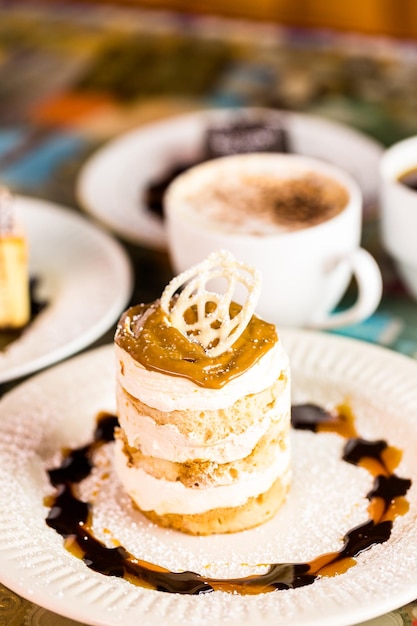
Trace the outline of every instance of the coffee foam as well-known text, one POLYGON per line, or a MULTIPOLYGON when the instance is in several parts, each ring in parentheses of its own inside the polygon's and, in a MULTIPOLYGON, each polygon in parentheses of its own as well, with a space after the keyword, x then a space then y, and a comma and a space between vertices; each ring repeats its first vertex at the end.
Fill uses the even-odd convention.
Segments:
POLYGON ((276 174, 250 173, 243 170, 230 172, 220 167, 207 172, 207 176, 198 180, 190 177, 190 185, 184 193, 182 209, 192 220, 201 219, 204 225, 224 231, 240 234, 265 235, 298 230, 321 223, 333 217, 342 211, 349 201, 348 192, 342 184, 326 175, 316 172, 310 171, 283 178, 276 174))

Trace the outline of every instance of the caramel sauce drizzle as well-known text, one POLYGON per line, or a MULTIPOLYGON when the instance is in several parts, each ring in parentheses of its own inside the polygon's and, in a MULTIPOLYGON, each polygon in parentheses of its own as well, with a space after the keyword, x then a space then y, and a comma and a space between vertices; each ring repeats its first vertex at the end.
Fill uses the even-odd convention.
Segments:
MULTIPOLYGON (((275 345, 278 339, 275 326, 264 321, 254 315, 243 333, 236 341, 231 349, 215 357, 208 356, 202 346, 196 342, 191 342, 174 327, 169 324, 162 310, 157 303, 149 305, 142 304, 131 307, 122 316, 116 331, 115 342, 146 369, 189 379, 199 386, 209 388, 220 388, 247 370, 275 345)), ((232 303, 232 309, 240 307, 232 303)), ((192 310, 188 310, 188 315, 192 315, 192 310)))
POLYGON ((341 574, 356 564, 356 558, 374 545, 383 543, 389 539, 395 518, 408 512, 408 501, 404 498, 411 485, 411 480, 397 476, 393 471, 401 460, 401 451, 381 440, 369 441, 357 436, 352 413, 348 405, 343 405, 331 414, 315 404, 296 405, 292 409, 292 426, 297 429, 307 429, 317 433, 325 431, 337 433, 347 440, 342 457, 344 461, 367 469, 374 478, 373 487, 366 497, 369 501, 369 519, 345 533, 341 550, 317 556, 308 563, 270 563, 266 573, 239 578, 221 579, 206 577, 201 574, 188 571, 174 572, 134 556, 122 546, 109 548, 95 537, 92 528, 92 506, 87 502, 80 501, 75 494, 77 484, 89 475, 92 469, 94 451, 99 447, 113 440, 115 427, 119 424, 116 417, 105 413, 99 414, 92 442, 81 448, 67 451, 60 466, 48 472, 51 483, 56 487, 56 495, 45 499, 45 504, 51 508, 45 522, 64 538, 64 545, 70 552, 84 561, 89 568, 105 575, 121 577, 138 586, 172 593, 189 594, 199 594, 219 590, 246 595, 300 587, 311 584, 318 578, 341 574))

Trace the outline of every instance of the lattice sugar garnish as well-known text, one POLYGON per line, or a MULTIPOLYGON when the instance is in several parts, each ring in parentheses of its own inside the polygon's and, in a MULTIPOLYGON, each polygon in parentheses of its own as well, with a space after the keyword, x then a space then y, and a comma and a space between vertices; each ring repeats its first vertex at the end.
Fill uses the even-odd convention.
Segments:
POLYGON ((188 269, 174 278, 163 291, 161 298, 161 307, 167 316, 169 323, 190 341, 201 344, 209 357, 215 357, 228 350, 244 331, 255 310, 261 289, 261 281, 259 273, 253 268, 236 260, 230 252, 223 250, 211 254, 201 263, 188 269), (231 314, 231 304, 238 289, 245 288, 240 310, 231 314), (220 292, 207 289, 208 282, 218 279, 225 289, 220 292))

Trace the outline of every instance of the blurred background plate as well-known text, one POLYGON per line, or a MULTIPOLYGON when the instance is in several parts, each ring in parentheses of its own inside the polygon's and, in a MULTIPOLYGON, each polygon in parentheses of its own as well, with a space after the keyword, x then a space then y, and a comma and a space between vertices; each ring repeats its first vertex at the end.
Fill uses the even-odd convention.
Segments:
POLYGON ((107 331, 116 320, 128 301, 133 287, 131 265, 121 245, 109 235, 83 217, 52 203, 17 195, 16 207, 26 230, 30 251, 29 271, 37 284, 36 291, 37 299, 47 303, 19 337, 7 345, 0 353, 0 383, 18 378, 40 369, 73 354, 92 343, 107 331))
POLYGON ((288 137, 288 142, 292 152, 320 158, 339 166, 351 173, 358 182, 363 192, 365 210, 374 205, 377 196, 379 159, 382 153, 382 146, 376 141, 358 131, 339 123, 327 120, 313 115, 268 109, 217 109, 200 111, 182 115, 139 127, 109 142, 88 159, 80 172, 77 184, 77 196, 82 207, 118 235, 131 243, 162 250, 166 249, 166 238, 163 220, 147 208, 143 196, 149 184, 162 178, 177 166, 196 161, 202 158, 206 132, 212 125, 224 122, 232 123, 240 114, 273 121, 281 124, 288 137))

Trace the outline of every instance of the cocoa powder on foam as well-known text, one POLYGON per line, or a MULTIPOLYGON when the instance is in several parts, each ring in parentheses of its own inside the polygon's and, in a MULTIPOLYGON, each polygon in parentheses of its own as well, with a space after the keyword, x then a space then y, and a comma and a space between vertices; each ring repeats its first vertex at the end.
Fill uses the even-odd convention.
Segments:
POLYGON ((328 177, 314 173, 307 173, 299 177, 288 179, 280 179, 272 176, 245 174, 239 177, 219 176, 199 188, 197 193, 190 190, 187 194, 187 199, 194 211, 205 220, 222 229, 227 230, 235 229, 242 233, 253 234, 270 234, 276 232, 296 230, 316 225, 329 219, 341 212, 348 202, 348 193, 342 185, 328 177))

